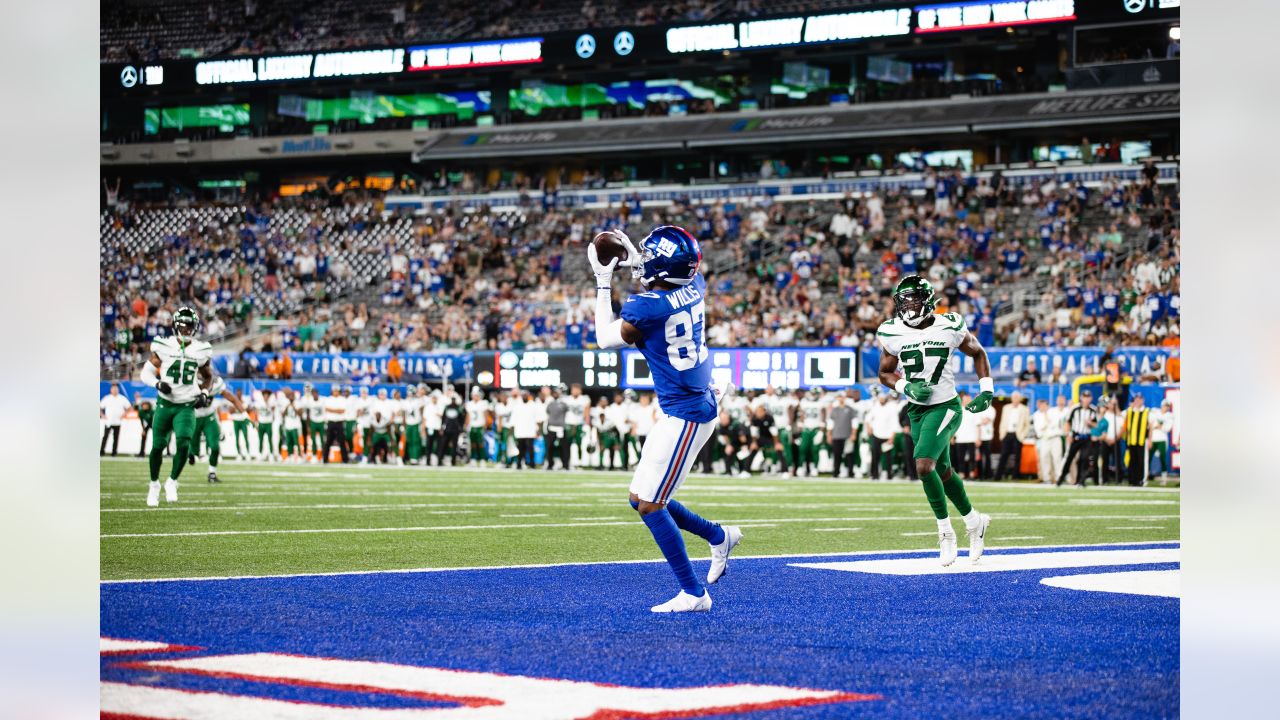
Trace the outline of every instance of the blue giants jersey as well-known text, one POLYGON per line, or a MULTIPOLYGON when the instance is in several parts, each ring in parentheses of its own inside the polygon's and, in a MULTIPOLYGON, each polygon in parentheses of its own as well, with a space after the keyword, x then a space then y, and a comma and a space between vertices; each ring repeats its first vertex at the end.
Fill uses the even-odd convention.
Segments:
POLYGON ((669 290, 657 290, 631 295, 622 306, 621 318, 641 331, 643 338, 637 346, 649 365, 660 408, 666 414, 686 421, 707 422, 717 417, 716 399, 710 388, 711 368, 705 343, 705 306, 706 282, 700 273, 695 275, 689 285, 669 290))

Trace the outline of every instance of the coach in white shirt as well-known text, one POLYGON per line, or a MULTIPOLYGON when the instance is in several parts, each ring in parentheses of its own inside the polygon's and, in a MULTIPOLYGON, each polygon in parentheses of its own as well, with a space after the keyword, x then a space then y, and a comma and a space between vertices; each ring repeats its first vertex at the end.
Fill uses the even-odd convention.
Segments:
POLYGON ((889 443, 891 447, 895 435, 901 428, 899 421, 899 404, 889 402, 889 397, 887 393, 881 393, 874 402, 869 411, 866 422, 870 429, 870 450, 871 462, 870 477, 874 480, 880 478, 882 473, 881 462, 882 453, 885 443, 889 443))
POLYGON ((105 454, 108 435, 112 436, 112 457, 117 456, 120 428, 124 415, 132 406, 128 399, 121 395, 118 383, 112 383, 108 395, 103 397, 100 402, 100 412, 105 424, 100 446, 100 456, 105 454))

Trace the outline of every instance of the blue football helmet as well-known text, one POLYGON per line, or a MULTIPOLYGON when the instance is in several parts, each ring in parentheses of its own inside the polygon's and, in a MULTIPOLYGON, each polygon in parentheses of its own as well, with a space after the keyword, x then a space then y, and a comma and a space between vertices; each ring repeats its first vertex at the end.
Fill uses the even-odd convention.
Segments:
POLYGON ((633 266, 633 274, 647 289, 660 280, 682 286, 690 283, 698 270, 702 257, 698 242, 689 232, 677 226, 668 225, 655 228, 639 243, 638 251, 641 262, 633 266))

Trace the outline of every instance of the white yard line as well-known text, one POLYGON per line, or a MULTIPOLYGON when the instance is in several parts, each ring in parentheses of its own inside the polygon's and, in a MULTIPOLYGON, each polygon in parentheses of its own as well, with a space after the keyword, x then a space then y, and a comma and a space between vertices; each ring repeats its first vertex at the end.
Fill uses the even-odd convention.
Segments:
MULTIPOLYGON (((474 530, 587 527, 640 524, 639 520, 583 522, 502 524, 365 528, 313 528, 145 533, 101 534, 100 539, 175 537, 191 537, 296 534, 390 532, 418 532, 474 530)), ((877 516, 870 517, 780 518, 766 518, 731 520, 721 520, 722 523, 740 525, 746 523, 876 522, 888 521, 895 522, 920 520, 915 516, 877 516)), ((1178 516, 1096 516, 1045 515, 1041 516, 1015 516, 1018 521, 1029 520, 1041 521, 1050 520, 1148 520, 1176 518, 1178 516)))
MULTIPOLYGON (((291 578, 357 576, 388 574, 407 574, 493 570, 529 569, 658 563, 666 562, 663 558, 649 559, 595 561, 489 566, 433 567, 278 574, 272 575, 258 575, 128 579, 99 581, 101 585, 141 583, 193 582, 286 579, 291 578)), ((851 557, 883 555, 937 554, 937 548, 899 550, 874 550, 828 553, 795 553, 752 555, 733 555, 733 561, 748 560, 801 558, 851 557)), ((1130 541, 1083 545, 1038 545, 1002 547, 1001 550, 1047 550, 1058 549, 1071 550, 1083 548, 1144 546, 1180 547, 1179 541, 1130 541)), ((710 558, 694 558, 692 562, 705 562, 710 558)))

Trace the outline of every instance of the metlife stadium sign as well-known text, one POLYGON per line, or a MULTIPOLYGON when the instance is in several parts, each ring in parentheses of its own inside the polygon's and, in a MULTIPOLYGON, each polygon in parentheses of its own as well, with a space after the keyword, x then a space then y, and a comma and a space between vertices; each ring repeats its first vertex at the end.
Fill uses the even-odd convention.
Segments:
POLYGON ((907 8, 792 17, 670 28, 666 32, 666 50, 674 54, 841 42, 883 37, 906 35, 911 32, 911 10, 907 8))

